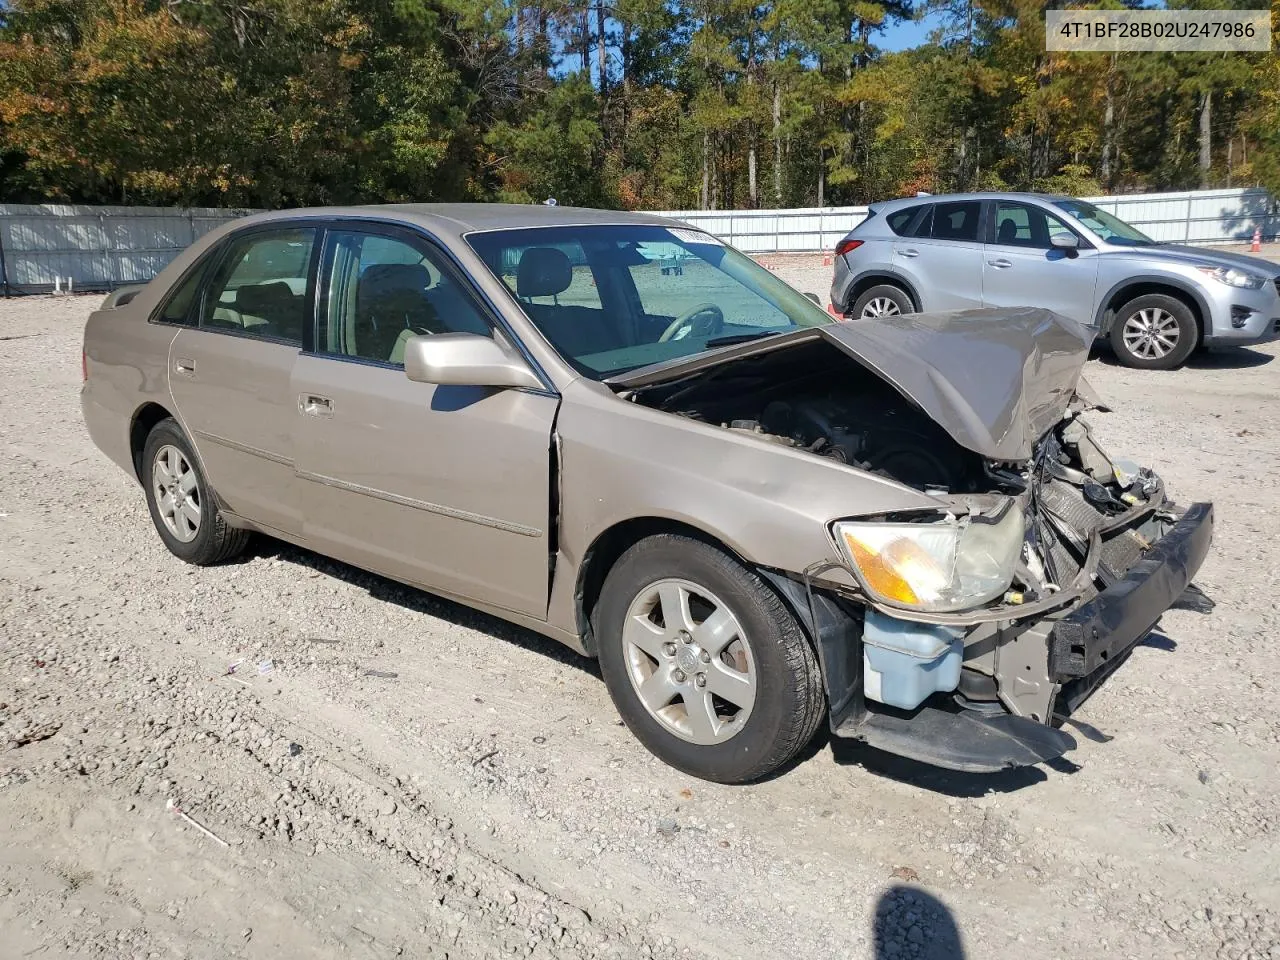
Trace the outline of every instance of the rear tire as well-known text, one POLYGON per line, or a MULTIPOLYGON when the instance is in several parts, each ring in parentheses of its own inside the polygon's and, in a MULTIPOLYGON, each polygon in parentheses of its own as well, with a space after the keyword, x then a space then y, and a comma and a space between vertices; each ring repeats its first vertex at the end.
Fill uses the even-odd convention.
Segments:
POLYGON ((915 309, 910 297, 903 289, 891 284, 879 284, 866 290, 855 300, 849 315, 854 319, 875 319, 913 313, 915 309))
POLYGON ((811 741, 827 709, 817 657, 798 623, 784 603, 757 575, 714 546, 685 536, 659 535, 642 540, 622 555, 607 577, 592 620, 603 678, 625 724, 650 752, 664 762, 692 776, 720 783, 744 783, 764 777, 782 767, 811 741))
POLYGON ((193 565, 210 565, 225 561, 243 552, 252 535, 247 531, 229 526, 218 509, 216 497, 203 474, 190 443, 174 419, 166 418, 155 425, 147 437, 142 456, 142 479, 151 516, 162 541, 172 554, 193 565))
POLYGON ((1167 370, 1183 365, 1199 343, 1199 327, 1193 311, 1182 300, 1163 294, 1146 294, 1128 301, 1116 313, 1110 335, 1112 349, 1121 364, 1138 369, 1167 370))

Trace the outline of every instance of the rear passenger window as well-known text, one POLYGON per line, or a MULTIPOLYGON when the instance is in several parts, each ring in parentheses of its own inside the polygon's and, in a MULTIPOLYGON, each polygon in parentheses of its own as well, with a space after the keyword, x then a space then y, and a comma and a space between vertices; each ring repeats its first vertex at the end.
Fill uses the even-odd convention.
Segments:
POLYGON ((934 209, 932 235, 934 239, 961 241, 977 241, 979 237, 979 224, 981 205, 980 201, 959 201, 936 204, 934 209))
POLYGON ((234 241, 213 276, 206 292, 201 318, 201 327, 226 330, 266 339, 278 340, 301 345, 306 322, 307 284, 310 260, 315 238, 315 230, 295 228, 254 233, 234 241))
POLYGON ((327 279, 317 348, 320 352, 402 365, 406 341, 415 335, 461 332, 490 336, 492 331, 475 300, 444 264, 441 255, 426 244, 390 236, 356 231, 335 231, 329 234, 322 273, 327 279))

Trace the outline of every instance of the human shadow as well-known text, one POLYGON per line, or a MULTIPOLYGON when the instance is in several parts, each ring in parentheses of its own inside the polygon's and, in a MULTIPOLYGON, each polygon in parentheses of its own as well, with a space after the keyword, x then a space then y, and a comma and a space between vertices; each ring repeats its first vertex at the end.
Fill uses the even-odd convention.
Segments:
POLYGON ((876 960, 903 960, 908 957, 924 960, 963 960, 966 956, 962 937, 954 914, 941 900, 920 888, 896 884, 882 894, 876 905, 873 923, 873 931, 876 960))

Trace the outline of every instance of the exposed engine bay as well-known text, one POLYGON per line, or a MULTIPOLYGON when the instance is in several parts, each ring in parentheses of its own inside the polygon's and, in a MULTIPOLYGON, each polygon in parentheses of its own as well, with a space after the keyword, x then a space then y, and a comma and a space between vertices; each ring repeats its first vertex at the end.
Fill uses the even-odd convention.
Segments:
POLYGON ((891 478, 916 488, 954 492, 977 492, 985 485, 981 457, 961 447, 932 419, 877 376, 851 363, 848 357, 820 342, 748 358, 699 372, 687 378, 636 391, 634 399, 649 406, 730 429, 759 434, 776 443, 797 448, 891 478))

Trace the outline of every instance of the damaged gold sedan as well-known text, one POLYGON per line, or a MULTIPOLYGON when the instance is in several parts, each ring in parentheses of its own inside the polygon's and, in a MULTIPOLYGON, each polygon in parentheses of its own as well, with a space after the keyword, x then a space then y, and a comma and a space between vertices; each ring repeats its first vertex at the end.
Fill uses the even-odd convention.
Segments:
POLYGON ((1213 536, 1211 505, 1174 506, 1156 474, 1102 452, 1081 415, 1097 405, 1080 379, 1090 335, 1075 322, 1038 309, 991 310, 839 323, 759 266, 706 234, 649 216, 543 207, 425 205, 292 211, 245 219, 197 243, 146 288, 115 292, 87 324, 83 412, 96 444, 142 482, 161 541, 188 563, 216 563, 243 549, 250 532, 265 533, 502 616, 595 656, 623 720, 653 754, 692 775, 729 783, 758 779, 790 761, 827 719, 833 734, 954 770, 990 771, 1052 759, 1075 746, 1059 722, 1113 670, 1191 583, 1213 536))

